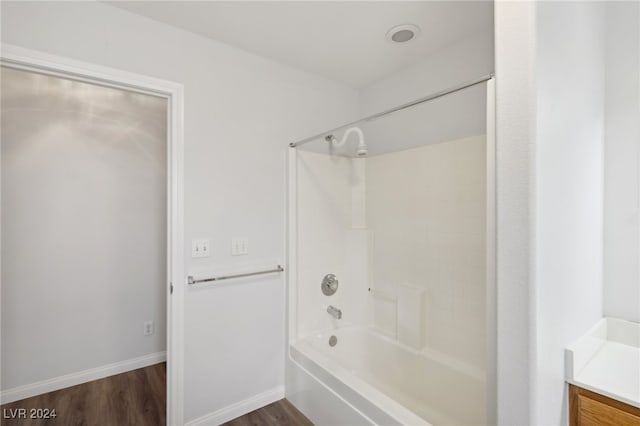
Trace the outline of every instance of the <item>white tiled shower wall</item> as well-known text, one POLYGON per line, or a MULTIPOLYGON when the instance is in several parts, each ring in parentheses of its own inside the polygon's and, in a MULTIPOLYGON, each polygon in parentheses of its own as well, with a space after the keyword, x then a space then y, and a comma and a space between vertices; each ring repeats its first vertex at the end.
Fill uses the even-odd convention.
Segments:
MULTIPOLYGON (((395 305, 401 310, 407 309, 400 292, 403 285, 423 290, 414 294, 422 296, 421 322, 422 347, 436 351, 479 368, 484 368, 486 287, 485 283, 486 161, 485 136, 474 136, 466 138, 368 158, 367 163, 367 223, 373 235, 371 286, 387 294, 399 296, 395 305)), ((416 325, 395 322, 400 317, 387 314, 394 304, 389 298, 375 297, 373 323, 387 332, 398 333, 404 328, 416 325)))
POLYGON ((352 159, 302 151, 298 152, 297 178, 298 186, 298 337, 338 325, 325 311, 329 303, 343 310, 341 325, 354 324, 370 326, 394 338, 417 332, 421 344, 416 348, 433 351, 483 370, 485 363, 485 294, 486 148, 484 135, 466 138, 363 159, 352 159), (321 294, 320 282, 326 273, 336 274, 341 282, 338 292, 330 298, 321 294), (420 296, 418 322, 412 319, 410 302, 415 302, 413 295, 420 296), (411 293, 405 300, 402 291, 411 293))

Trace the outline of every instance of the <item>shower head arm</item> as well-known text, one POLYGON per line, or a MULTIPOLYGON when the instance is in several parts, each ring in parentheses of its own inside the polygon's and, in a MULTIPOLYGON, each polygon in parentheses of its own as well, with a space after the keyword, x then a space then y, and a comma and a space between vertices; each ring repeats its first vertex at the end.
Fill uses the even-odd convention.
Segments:
POLYGON ((339 141, 334 137, 330 139, 334 146, 339 147, 343 146, 348 138, 350 134, 354 132, 358 134, 359 140, 358 146, 364 146, 364 135, 362 131, 359 127, 349 127, 344 133, 340 141, 339 141))

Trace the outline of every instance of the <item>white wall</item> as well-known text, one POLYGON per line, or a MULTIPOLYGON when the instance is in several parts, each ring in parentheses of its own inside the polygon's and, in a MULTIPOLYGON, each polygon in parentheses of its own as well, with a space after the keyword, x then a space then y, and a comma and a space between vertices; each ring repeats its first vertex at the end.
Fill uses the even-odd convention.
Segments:
POLYGON ((21 71, 2 68, 2 244, 3 260, 2 291, 2 391, 69 374, 164 351, 166 347, 166 165, 167 101, 161 98, 21 71), (143 323, 148 320, 155 321, 155 334, 143 335, 143 323))
POLYGON ((606 68, 606 116, 604 197, 604 315, 640 322, 640 229, 639 224, 640 192, 640 8, 639 2, 608 2, 607 7, 606 68))
POLYGON ((419 332, 419 342, 412 339, 409 344, 419 343, 417 349, 434 351, 447 359, 473 366, 480 374, 484 374, 486 334, 485 324, 486 296, 485 264, 486 244, 486 144, 483 136, 476 136, 367 158, 367 225, 372 235, 372 268, 371 287, 397 297, 395 304, 384 298, 373 297, 375 326, 403 340, 419 332), (422 299, 417 318, 403 304, 417 297, 422 299), (409 297, 403 297, 402 289, 409 285, 409 297), (395 310, 405 311, 405 316, 397 316, 395 310))
POLYGON ((535 3, 497 2, 496 7, 497 145, 498 281, 498 424, 561 424, 567 421, 563 361, 563 348, 594 324, 602 313, 602 168, 604 108, 604 9, 601 3, 581 2, 569 3, 551 2, 535 3))
POLYGON ((500 425, 518 425, 529 424, 530 352, 530 263, 530 207, 533 182, 532 155, 535 115, 533 90, 534 36, 534 18, 535 4, 531 2, 500 2, 495 2, 495 19, 496 115, 496 161, 497 273, 497 400, 496 423, 500 425))
POLYGON ((518 3, 497 2, 496 25, 498 105, 498 318, 499 322, 498 369, 498 424, 567 424, 567 399, 563 365, 563 349, 596 322, 603 313, 603 245, 605 272, 604 313, 636 318, 638 305, 637 270, 637 175, 638 60, 637 3, 567 2, 518 3), (603 206, 605 239, 603 244, 603 206), (508 225, 520 223, 517 229, 508 225))
POLYGON ((535 251, 535 307, 532 319, 536 332, 534 338, 534 374, 531 424, 542 425, 568 424, 568 395, 564 377, 564 348, 594 325, 602 317, 603 179, 605 68, 605 7, 603 3, 589 2, 542 2, 537 5, 536 42, 537 120, 536 124, 535 251))
MULTIPOLYGON (((240 263, 265 265, 284 260, 285 174, 285 148, 288 143, 355 118, 357 94, 351 89, 233 48, 123 11, 101 3, 22 3, 2 2, 2 41, 30 48, 178 82, 185 85, 185 192, 186 248, 190 251, 190 239, 200 237, 211 237, 211 258, 193 259, 185 252, 188 271, 197 275, 209 273, 214 269, 240 263), (241 260, 230 256, 230 239, 236 236, 248 236, 250 253, 241 260)), ((225 286, 205 286, 187 289, 185 304, 185 414, 187 421, 284 385, 284 277, 255 278, 225 286)))

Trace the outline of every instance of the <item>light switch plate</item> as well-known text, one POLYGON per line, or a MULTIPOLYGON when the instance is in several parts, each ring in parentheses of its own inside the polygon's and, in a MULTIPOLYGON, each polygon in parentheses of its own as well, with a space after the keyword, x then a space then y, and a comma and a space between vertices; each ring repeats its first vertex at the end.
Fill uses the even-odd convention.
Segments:
POLYGON ((231 247, 231 254, 234 256, 240 255, 244 255, 248 254, 248 239, 245 237, 240 237, 236 238, 232 238, 231 247))
POLYGON ((193 239, 192 242, 192 258, 196 258, 209 257, 210 255, 210 243, 209 239, 193 239))

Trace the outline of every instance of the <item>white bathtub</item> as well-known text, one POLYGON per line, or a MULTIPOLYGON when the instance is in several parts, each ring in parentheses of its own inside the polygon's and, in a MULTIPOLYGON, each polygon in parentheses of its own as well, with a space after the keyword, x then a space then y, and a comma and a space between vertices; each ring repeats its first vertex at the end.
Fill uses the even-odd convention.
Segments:
POLYGON ((427 425, 485 425, 485 381, 481 374, 464 366, 440 360, 433 356, 413 350, 371 330, 353 327, 325 331, 291 344, 290 355, 295 362, 312 374, 376 424, 427 425), (330 335, 335 335, 339 341, 333 348, 329 344, 330 335))

